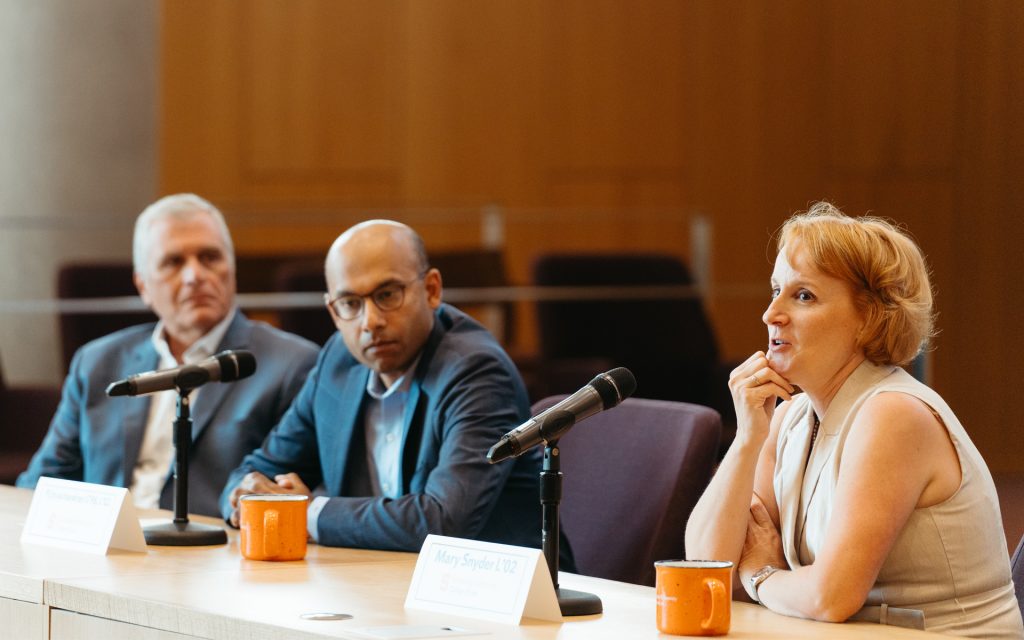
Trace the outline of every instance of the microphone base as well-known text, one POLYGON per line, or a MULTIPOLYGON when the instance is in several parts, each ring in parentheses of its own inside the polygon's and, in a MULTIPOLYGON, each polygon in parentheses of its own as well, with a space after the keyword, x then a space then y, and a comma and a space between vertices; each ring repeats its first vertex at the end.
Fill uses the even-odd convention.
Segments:
POLYGON ((227 539, 226 531, 222 528, 214 526, 189 522, 177 522, 172 521, 144 527, 143 532, 147 545, 158 546, 203 546, 227 544, 227 539))
POLYGON ((602 602, 597 595, 590 593, 561 588, 557 588, 556 593, 562 617, 563 616, 577 616, 601 614, 603 610, 602 602))

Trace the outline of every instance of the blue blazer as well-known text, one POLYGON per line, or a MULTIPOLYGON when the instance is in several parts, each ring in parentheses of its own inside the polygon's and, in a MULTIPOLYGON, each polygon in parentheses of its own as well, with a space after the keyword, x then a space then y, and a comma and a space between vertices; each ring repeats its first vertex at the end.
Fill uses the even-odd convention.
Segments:
POLYGON ((398 499, 353 495, 353 476, 367 471, 363 408, 369 369, 355 360, 337 334, 329 339, 291 409, 259 449, 246 457, 229 481, 222 497, 223 516, 230 516, 229 492, 247 473, 255 470, 271 478, 278 473, 296 472, 309 488, 330 497, 318 518, 318 541, 324 545, 411 551, 418 551, 428 533, 539 547, 541 523, 538 484, 541 456, 539 447, 516 459, 490 465, 485 453, 503 434, 528 419, 529 406, 524 384, 509 357, 483 326, 455 308, 443 304, 436 313, 435 321, 415 371, 404 416, 404 428, 401 449, 401 495, 398 499))
MULTIPOLYGON (((154 322, 125 329, 83 345, 75 354, 62 390, 62 399, 41 446, 17 481, 17 486, 34 488, 41 475, 122 487, 130 487, 150 411, 150 396, 108 398, 104 390, 111 382, 158 367, 159 357, 151 342, 154 322)), ((254 353, 258 366, 253 376, 233 383, 204 385, 192 410, 192 444, 189 451, 189 512, 214 516, 219 514, 218 499, 230 473, 247 453, 258 447, 289 406, 316 359, 317 347, 307 340, 248 319, 237 311, 218 349, 246 349, 254 353)), ((170 469, 160 500, 161 507, 173 508, 173 486, 170 469)))

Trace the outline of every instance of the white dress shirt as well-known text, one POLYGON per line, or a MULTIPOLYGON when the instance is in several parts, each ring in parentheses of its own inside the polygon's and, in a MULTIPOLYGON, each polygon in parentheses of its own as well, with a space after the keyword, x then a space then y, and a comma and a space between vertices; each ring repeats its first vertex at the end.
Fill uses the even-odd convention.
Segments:
MULTIPOLYGON (((176 413, 177 393, 174 389, 152 394, 149 414, 138 458, 132 476, 130 489, 135 507, 152 509, 159 508, 159 499, 171 471, 174 457, 173 436, 173 423, 176 413)), ((234 309, 222 321, 183 352, 183 363, 179 363, 172 355, 164 334, 164 324, 161 320, 155 328, 151 340, 160 358, 157 369, 173 368, 182 364, 193 364, 203 360, 214 354, 235 314, 234 309)), ((200 389, 195 389, 189 394, 190 404, 194 409, 200 389)))

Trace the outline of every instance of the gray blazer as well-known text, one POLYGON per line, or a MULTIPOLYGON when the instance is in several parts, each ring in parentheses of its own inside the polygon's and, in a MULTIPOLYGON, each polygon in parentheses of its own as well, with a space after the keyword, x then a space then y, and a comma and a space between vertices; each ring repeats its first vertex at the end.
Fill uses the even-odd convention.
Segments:
MULTIPOLYGON (((61 401, 42 445, 17 481, 17 486, 34 488, 41 475, 122 487, 129 487, 142 443, 150 407, 150 396, 109 398, 104 391, 111 382, 158 367, 159 357, 150 340, 155 325, 151 323, 124 329, 84 345, 76 352, 63 388, 61 401)), ((315 361, 317 348, 312 342, 261 323, 250 321, 240 311, 236 312, 218 349, 245 349, 254 353, 258 369, 251 377, 232 383, 212 383, 204 386, 192 411, 192 444, 189 451, 189 512, 218 516, 218 498, 230 473, 246 454, 259 447, 268 432, 286 411, 315 361)), ((162 508, 173 508, 172 476, 170 472, 159 502, 162 508)))

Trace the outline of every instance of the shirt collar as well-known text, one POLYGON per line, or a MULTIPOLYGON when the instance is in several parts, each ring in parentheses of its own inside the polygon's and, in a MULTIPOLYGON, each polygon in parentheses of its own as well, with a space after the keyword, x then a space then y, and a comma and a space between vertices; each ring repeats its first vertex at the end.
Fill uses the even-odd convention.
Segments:
POLYGON ((232 309, 225 318, 204 335, 197 340, 183 352, 183 363, 178 363, 171 353, 170 348, 167 342, 164 329, 165 325, 162 320, 158 322, 151 337, 151 342, 159 355, 162 363, 168 366, 175 366, 179 364, 192 364, 205 359, 214 354, 224 337, 238 309, 232 309))
POLYGON ((414 371, 418 363, 420 356, 417 357, 395 382, 390 387, 385 388, 384 383, 378 372, 371 370, 367 383, 366 390, 370 397, 378 401, 389 397, 399 392, 406 392, 410 388, 413 376, 409 374, 414 371))

